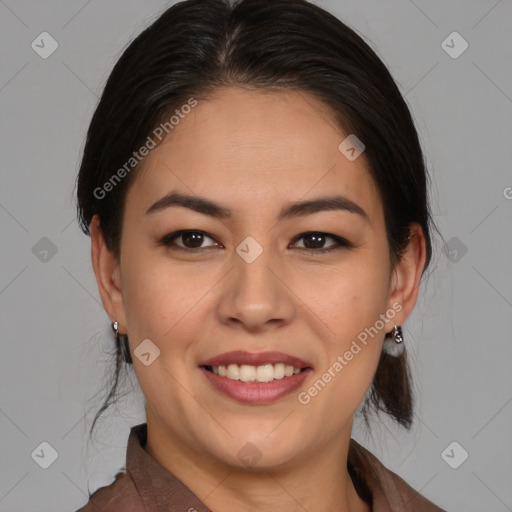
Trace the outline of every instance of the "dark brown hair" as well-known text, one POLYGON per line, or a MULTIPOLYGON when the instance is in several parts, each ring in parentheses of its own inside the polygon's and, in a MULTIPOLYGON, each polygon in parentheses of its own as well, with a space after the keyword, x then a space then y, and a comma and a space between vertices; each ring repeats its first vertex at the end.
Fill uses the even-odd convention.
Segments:
MULTIPOLYGON (((409 240, 411 222, 420 223, 426 239, 427 267, 432 255, 431 228, 436 228, 431 217, 427 191, 428 175, 416 129, 407 106, 387 68, 365 41, 341 21, 323 9, 305 0, 186 0, 170 7, 128 45, 110 74, 90 124, 77 182, 78 217, 81 228, 87 235, 93 215, 98 214, 107 245, 118 259, 125 197, 138 165, 108 192, 108 199, 102 199, 96 191, 116 173, 144 143, 155 128, 192 97, 206 97, 219 88, 230 86, 248 87, 264 91, 296 90, 307 94, 328 106, 345 134, 354 134, 366 145, 364 154, 382 200, 391 260, 394 266, 400 258, 409 240)), ((413 419, 413 396, 405 351, 401 357, 395 357, 382 353, 375 377, 362 409, 366 424, 369 405, 388 414, 408 429, 413 419)), ((122 352, 117 348, 115 374, 110 391, 91 428, 91 433, 98 418, 115 399, 119 375, 123 365, 122 352)))

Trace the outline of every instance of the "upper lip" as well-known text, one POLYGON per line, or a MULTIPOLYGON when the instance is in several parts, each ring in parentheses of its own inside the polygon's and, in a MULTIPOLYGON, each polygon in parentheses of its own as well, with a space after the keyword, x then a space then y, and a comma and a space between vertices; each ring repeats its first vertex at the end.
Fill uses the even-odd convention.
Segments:
POLYGON ((257 353, 252 353, 245 351, 238 350, 224 353, 213 357, 200 363, 199 366, 227 366, 231 364, 258 366, 269 364, 275 364, 282 363, 286 365, 290 365, 296 368, 307 368, 313 366, 309 363, 297 357, 276 351, 269 351, 257 353))

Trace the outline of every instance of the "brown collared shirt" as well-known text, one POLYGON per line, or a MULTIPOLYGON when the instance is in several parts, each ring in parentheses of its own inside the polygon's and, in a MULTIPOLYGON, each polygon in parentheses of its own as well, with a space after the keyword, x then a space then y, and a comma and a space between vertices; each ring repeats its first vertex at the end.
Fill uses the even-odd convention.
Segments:
MULTIPOLYGON (((147 423, 142 423, 131 428, 127 447, 126 472, 118 472, 113 483, 100 488, 91 495, 88 503, 76 512, 212 512, 209 508, 185 485, 151 456, 144 448, 147 440, 147 423)), ((445 512, 420 495, 400 477, 383 466, 377 458, 352 438, 349 447, 347 467, 358 493, 369 504, 373 512, 445 512)))

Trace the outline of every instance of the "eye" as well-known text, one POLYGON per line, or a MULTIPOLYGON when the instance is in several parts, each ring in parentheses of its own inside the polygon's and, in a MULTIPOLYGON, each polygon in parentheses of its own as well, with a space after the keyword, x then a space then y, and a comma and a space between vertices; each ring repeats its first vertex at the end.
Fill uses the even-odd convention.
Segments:
POLYGON ((336 235, 320 232, 307 232, 298 236, 295 240, 299 240, 303 239, 307 241, 307 244, 302 248, 306 250, 317 253, 324 253, 337 250, 343 247, 352 247, 352 244, 343 238, 336 235), (319 247, 324 245, 326 239, 334 240, 334 244, 327 248, 319 247))
POLYGON ((205 238, 213 240, 213 238, 203 231, 182 230, 180 231, 174 232, 164 236, 159 242, 160 245, 168 246, 173 249, 186 251, 203 250, 214 246, 201 247, 202 243, 204 242, 205 238), (182 245, 175 244, 177 239, 182 241, 182 245))
MULTIPOLYGON (((213 245, 201 247, 205 239, 215 240, 204 231, 196 230, 180 230, 164 236, 158 243, 171 249, 192 252, 198 252, 215 246, 213 245), (179 239, 182 245, 176 243, 179 239)), ((352 244, 343 238, 336 235, 320 232, 307 232, 297 236, 294 241, 305 239, 306 244, 298 248, 305 251, 317 253, 324 253, 336 250, 345 247, 352 247, 352 244), (330 247, 324 248, 326 239, 330 239, 335 242, 330 247)), ((215 242, 217 246, 221 245, 215 242)))

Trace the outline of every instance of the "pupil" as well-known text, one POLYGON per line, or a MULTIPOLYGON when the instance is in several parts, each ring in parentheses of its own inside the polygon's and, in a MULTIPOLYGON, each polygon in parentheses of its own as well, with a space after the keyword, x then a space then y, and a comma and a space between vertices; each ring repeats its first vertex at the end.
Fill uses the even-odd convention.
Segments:
POLYGON ((315 247, 309 247, 307 246, 312 244, 305 243, 306 247, 311 248, 317 248, 322 246, 323 242, 323 235, 314 234, 312 235, 308 235, 305 240, 315 240, 312 245, 315 247))
MULTIPOLYGON (((201 246, 203 240, 201 239, 203 238, 201 233, 194 232, 190 232, 182 235, 183 240, 185 244, 190 246, 193 248, 201 246)), ((317 248, 322 247, 324 241, 323 239, 323 235, 319 234, 313 234, 309 235, 305 238, 306 242, 305 244, 307 248, 317 248)))
POLYGON ((192 232, 190 233, 186 233, 183 235, 183 240, 185 243, 185 245, 190 245, 194 248, 196 247, 200 247, 202 243, 202 236, 200 233, 192 232))

